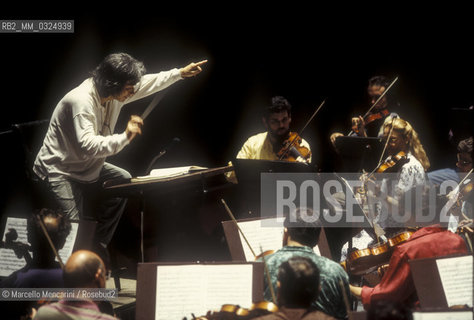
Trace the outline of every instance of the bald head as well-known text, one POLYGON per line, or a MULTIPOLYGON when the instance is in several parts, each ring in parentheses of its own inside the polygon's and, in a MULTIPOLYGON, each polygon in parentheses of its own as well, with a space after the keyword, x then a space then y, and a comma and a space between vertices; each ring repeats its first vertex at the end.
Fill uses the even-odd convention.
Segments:
POLYGON ((85 250, 80 250, 73 253, 68 259, 63 272, 64 283, 66 287, 73 288, 105 288, 105 267, 102 260, 98 255, 91 251, 85 250))

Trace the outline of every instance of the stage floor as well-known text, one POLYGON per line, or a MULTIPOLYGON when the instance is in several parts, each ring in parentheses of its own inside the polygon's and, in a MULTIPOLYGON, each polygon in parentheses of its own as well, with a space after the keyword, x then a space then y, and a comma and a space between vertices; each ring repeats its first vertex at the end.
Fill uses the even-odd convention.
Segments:
MULTIPOLYGON (((136 288, 136 280, 132 279, 120 278, 120 283, 121 289, 118 293, 118 298, 110 301, 116 314, 116 316, 122 320, 131 319, 135 319, 136 288)), ((116 288, 115 283, 113 278, 110 278, 106 284, 106 288, 116 288)))

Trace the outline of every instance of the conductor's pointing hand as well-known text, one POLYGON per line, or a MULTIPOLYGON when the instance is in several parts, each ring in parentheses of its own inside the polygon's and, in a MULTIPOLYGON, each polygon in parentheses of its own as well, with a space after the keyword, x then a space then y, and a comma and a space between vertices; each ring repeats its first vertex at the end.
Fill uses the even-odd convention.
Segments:
POLYGON ((200 73, 202 70, 201 66, 206 63, 207 63, 208 60, 202 60, 202 61, 195 63, 194 62, 180 69, 181 76, 184 78, 191 77, 192 77, 200 73))

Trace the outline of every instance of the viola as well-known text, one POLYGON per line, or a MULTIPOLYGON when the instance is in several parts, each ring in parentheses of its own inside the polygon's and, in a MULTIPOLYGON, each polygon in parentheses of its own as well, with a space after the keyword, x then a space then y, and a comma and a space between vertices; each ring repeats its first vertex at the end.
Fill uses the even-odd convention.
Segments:
POLYGON ((298 158, 302 158, 305 162, 309 161, 311 155, 311 151, 306 147, 302 146, 302 139, 297 132, 290 132, 288 138, 283 142, 282 147, 277 154, 279 160, 283 160, 292 162, 296 162, 298 158))

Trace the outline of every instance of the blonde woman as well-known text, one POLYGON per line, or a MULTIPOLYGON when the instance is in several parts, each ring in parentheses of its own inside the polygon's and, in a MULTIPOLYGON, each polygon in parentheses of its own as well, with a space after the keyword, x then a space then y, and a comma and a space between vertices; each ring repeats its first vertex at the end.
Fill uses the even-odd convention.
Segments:
POLYGON ((416 132, 408 121, 398 118, 389 117, 384 121, 383 130, 383 137, 387 144, 385 154, 388 158, 394 158, 401 155, 405 156, 402 166, 398 168, 397 176, 398 182, 395 187, 394 191, 394 195, 400 195, 414 186, 426 183, 426 171, 430 166, 429 160, 416 132))

